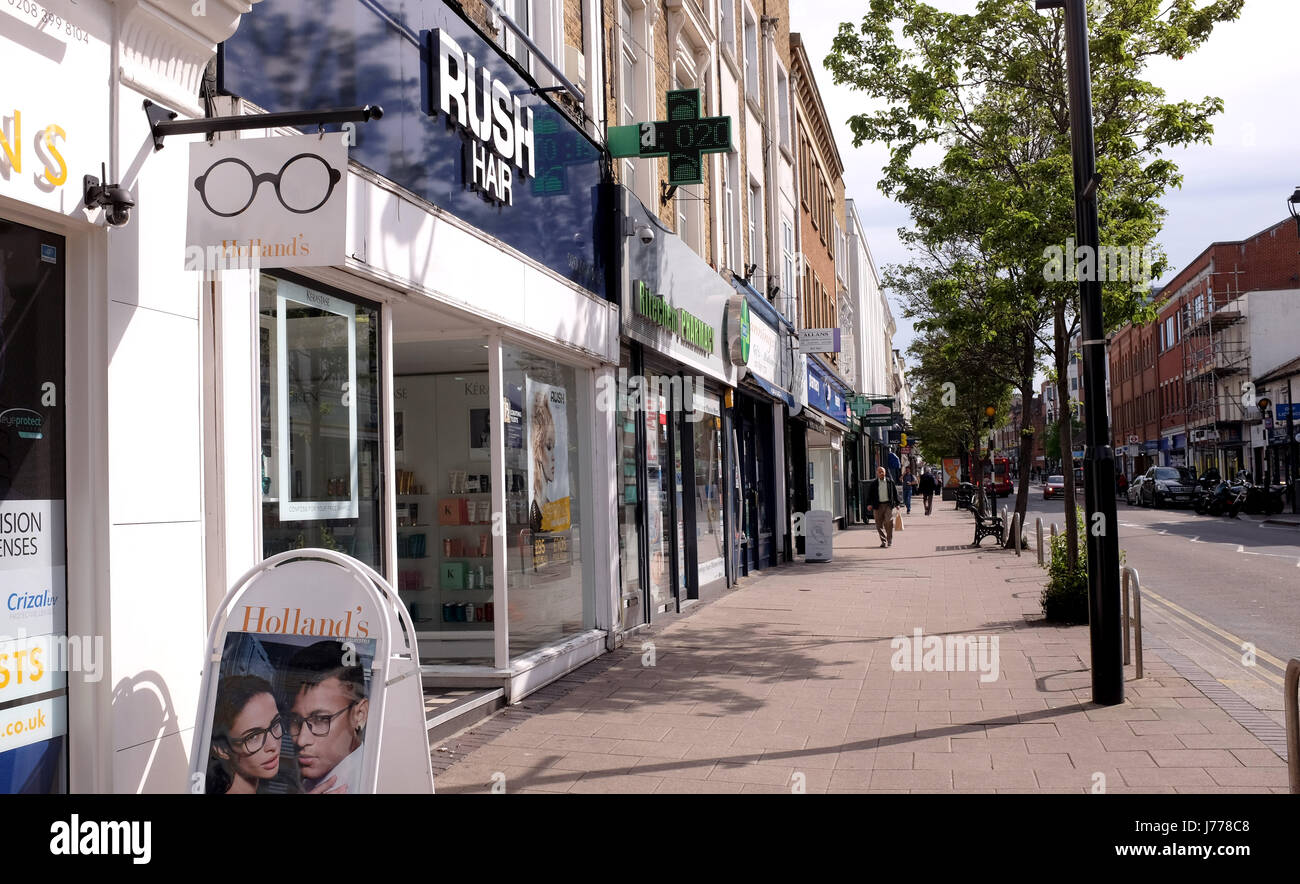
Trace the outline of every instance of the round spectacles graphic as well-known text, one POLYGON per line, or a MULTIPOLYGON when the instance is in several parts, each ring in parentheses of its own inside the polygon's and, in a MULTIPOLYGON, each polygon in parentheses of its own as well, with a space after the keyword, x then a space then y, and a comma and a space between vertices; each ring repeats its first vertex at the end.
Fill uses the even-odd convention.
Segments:
POLYGON ((316 154, 300 153, 288 159, 276 173, 258 173, 242 159, 230 157, 219 160, 193 182, 207 210, 220 217, 231 217, 241 214, 251 206, 262 184, 270 183, 281 205, 289 211, 298 214, 307 214, 317 210, 327 202, 342 176, 340 171, 330 166, 325 159, 316 154))

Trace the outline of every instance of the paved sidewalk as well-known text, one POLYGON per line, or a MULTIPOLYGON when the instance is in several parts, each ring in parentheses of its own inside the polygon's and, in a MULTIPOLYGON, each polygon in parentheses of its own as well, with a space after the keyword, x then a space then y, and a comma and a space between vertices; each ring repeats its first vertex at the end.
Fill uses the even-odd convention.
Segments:
POLYGON ((1125 703, 1108 709, 1090 703, 1087 626, 1060 628, 1042 622, 1039 598, 1044 577, 1032 549, 1019 558, 986 539, 982 551, 968 548, 973 532, 970 516, 938 501, 930 518, 917 505, 891 549, 880 549, 873 529, 856 528, 835 536, 835 562, 825 564, 792 563, 754 578, 666 628, 632 636, 624 647, 437 748, 434 753, 437 791, 444 794, 486 792, 503 779, 506 792, 588 793, 819 792, 1143 792, 1286 792, 1287 776, 1282 759, 1158 655, 1148 651, 1142 682, 1128 667, 1125 703), (912 637, 917 628, 927 636, 997 638, 997 681, 978 671, 894 671, 892 637, 912 637))

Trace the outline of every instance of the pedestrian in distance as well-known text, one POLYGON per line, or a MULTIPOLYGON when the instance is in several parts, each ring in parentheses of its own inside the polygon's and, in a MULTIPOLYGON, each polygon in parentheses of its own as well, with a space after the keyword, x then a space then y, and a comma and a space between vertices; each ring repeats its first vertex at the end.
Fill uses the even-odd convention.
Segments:
POLYGON ((882 548, 891 546, 894 527, 894 509, 901 504, 897 483, 889 477, 884 466, 879 466, 877 470, 877 478, 866 483, 865 488, 865 498, 868 505, 868 510, 873 516, 880 540, 882 548))
POLYGON ((901 461, 897 453, 892 450, 889 450, 886 458, 889 476, 896 482, 899 480, 900 475, 901 461))
POLYGON ((926 516, 931 515, 934 494, 937 483, 935 478, 932 472, 928 470, 922 473, 918 483, 918 489, 923 498, 924 510, 926 516))
POLYGON ((918 482, 910 467, 905 467, 902 479, 902 486, 903 500, 906 511, 910 516, 911 508, 911 500, 917 486, 918 482))

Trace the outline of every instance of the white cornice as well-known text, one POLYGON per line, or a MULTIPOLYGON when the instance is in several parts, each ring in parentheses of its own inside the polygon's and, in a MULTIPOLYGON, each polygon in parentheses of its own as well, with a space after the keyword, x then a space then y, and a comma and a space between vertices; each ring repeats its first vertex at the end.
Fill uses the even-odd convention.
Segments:
POLYGON ((241 18, 257 0, 115 0, 118 12, 119 72, 121 82, 185 115, 202 116, 198 95, 205 68, 215 53, 217 44, 234 34, 241 18))

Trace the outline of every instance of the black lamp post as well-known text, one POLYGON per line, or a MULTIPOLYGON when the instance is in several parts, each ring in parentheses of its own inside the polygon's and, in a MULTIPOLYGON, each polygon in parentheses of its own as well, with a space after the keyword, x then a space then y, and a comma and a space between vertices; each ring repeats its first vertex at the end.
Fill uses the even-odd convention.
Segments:
MULTIPOLYGON (((1115 459, 1111 446, 1105 396, 1106 346, 1101 283, 1094 273, 1091 280, 1080 280, 1080 303, 1083 399, 1081 406, 1086 433, 1084 468, 1092 700, 1100 705, 1114 705, 1124 702, 1120 577, 1115 486, 1115 459)), ((1100 178, 1096 171, 1086 0, 1036 0, 1037 9, 1061 8, 1064 15, 1068 97, 1071 131, 1077 243, 1096 256, 1100 243, 1097 191, 1100 178)))
MULTIPOLYGON (((1293 515, 1300 511, 1300 492, 1297 488, 1296 476, 1300 465, 1300 447, 1295 428, 1295 397, 1291 394, 1292 382, 1289 378, 1287 382, 1288 400, 1287 439, 1289 458, 1289 487, 1293 515)), ((1288 210, 1297 223, 1297 230, 1300 234, 1300 187, 1297 188, 1288 201, 1288 210)))

